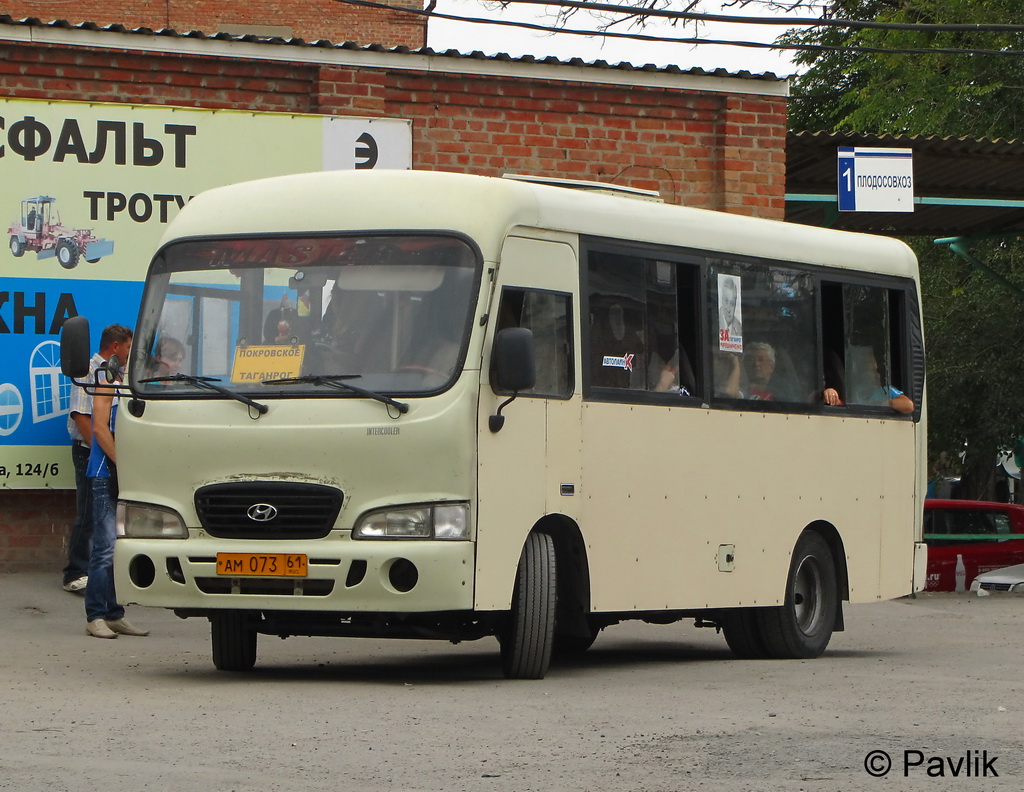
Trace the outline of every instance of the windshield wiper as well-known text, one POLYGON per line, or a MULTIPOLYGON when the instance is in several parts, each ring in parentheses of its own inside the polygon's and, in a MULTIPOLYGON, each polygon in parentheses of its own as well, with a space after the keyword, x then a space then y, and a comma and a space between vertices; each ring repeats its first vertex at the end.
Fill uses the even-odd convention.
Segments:
POLYGON ((337 375, 310 375, 295 377, 288 377, 261 381, 265 385, 276 385, 309 384, 334 388, 340 390, 346 390, 359 395, 376 400, 387 405, 396 407, 403 414, 409 411, 409 405, 386 396, 351 384, 347 380, 361 377, 361 374, 339 374, 337 375))
POLYGON ((159 382, 187 382, 198 387, 214 391, 254 408, 261 415, 268 411, 268 406, 222 386, 213 383, 222 381, 218 378, 194 376, 180 373, 172 375, 148 378, 139 380, 140 384, 159 382))

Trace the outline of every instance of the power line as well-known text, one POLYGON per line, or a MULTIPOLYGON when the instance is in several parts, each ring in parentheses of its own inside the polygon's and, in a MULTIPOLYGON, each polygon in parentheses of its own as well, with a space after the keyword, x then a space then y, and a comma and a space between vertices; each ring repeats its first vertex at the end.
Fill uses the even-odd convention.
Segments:
MULTIPOLYGON (((511 27, 544 32, 590 37, 597 37, 663 43, 694 45, 702 44, 750 48, 813 52, 842 52, 854 54, 959 55, 1002 56, 1018 57, 1024 55, 1024 51, 956 48, 890 48, 853 45, 791 44, 712 39, 701 37, 668 37, 637 33, 584 30, 525 22, 445 14, 432 10, 411 9, 368 0, 334 0, 346 4, 467 23, 511 27)), ((1024 26, 1017 26, 1023 31, 1024 26)))
POLYGON ((632 16, 648 16, 689 21, 782 26, 791 27, 840 27, 852 29, 872 29, 923 32, 999 32, 1024 33, 1024 25, 977 23, 954 24, 938 23, 893 23, 835 18, 806 18, 754 17, 710 14, 701 12, 675 11, 650 7, 592 2, 580 0, 499 0, 505 5, 551 5, 568 8, 624 14, 632 16))

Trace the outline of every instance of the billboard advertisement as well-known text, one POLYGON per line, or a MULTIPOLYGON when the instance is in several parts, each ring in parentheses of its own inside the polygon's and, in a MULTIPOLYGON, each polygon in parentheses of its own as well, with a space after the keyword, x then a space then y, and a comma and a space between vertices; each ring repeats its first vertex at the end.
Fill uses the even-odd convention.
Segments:
POLYGON ((0 374, 0 488, 74 488, 67 424, 72 383, 60 373, 59 346, 60 329, 67 318, 80 315, 89 318, 95 347, 101 329, 113 322, 133 327, 149 261, 167 224, 191 197, 204 190, 231 183, 285 174, 322 170, 411 167, 411 121, 265 113, 166 107, 0 99, 0 225, 6 232, 0 256, 0 339, 4 361, 0 374))

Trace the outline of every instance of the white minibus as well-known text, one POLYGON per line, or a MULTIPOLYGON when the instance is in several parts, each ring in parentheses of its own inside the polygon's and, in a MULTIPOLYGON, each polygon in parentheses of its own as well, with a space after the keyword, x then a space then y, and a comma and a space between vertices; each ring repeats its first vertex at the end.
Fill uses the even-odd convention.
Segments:
MULTIPOLYGON (((812 658, 844 627, 842 604, 897 598, 924 588, 926 555, 922 534, 925 463, 924 358, 917 262, 902 242, 664 204, 651 195, 604 185, 412 171, 354 171, 286 176, 210 190, 191 200, 169 226, 149 268, 116 429, 120 486, 115 568, 118 599, 211 621, 213 663, 221 670, 248 670, 256 661, 258 636, 396 637, 459 641, 496 636, 505 676, 543 678, 553 655, 584 652, 604 628, 633 618, 662 624, 687 619, 718 630, 740 658, 812 658)), ((67 349, 89 348, 70 335, 67 349)))

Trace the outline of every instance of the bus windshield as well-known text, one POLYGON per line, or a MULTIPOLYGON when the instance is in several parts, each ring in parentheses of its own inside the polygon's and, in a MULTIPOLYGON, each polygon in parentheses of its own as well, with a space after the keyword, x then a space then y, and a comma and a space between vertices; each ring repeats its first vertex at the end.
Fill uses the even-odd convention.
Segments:
POLYGON ((136 392, 148 396, 211 395, 199 377, 236 392, 268 396, 358 396, 360 390, 377 393, 410 394, 438 392, 448 386, 461 370, 480 269, 476 253, 465 241, 450 236, 389 234, 364 236, 298 236, 221 239, 182 242, 163 249, 152 266, 133 350, 131 381, 136 392), (323 387, 330 382, 353 384, 356 388, 323 387))

